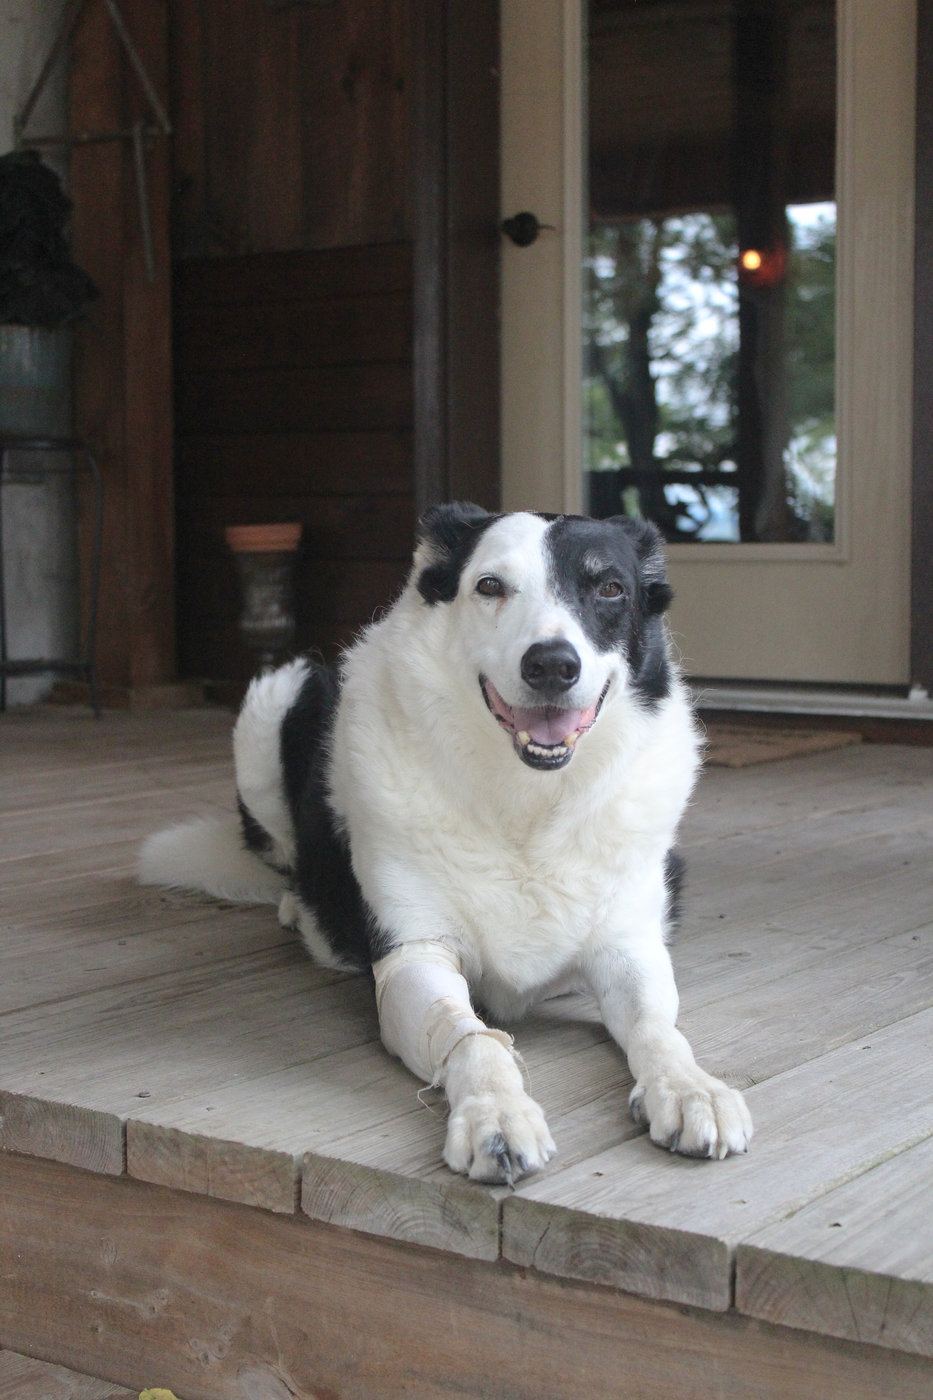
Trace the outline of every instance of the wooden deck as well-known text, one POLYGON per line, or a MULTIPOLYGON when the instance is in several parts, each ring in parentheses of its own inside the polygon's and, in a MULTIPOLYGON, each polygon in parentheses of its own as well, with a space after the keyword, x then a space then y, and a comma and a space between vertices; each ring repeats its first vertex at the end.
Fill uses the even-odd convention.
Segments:
POLYGON ((185 1400, 381 1400, 485 1396, 511 1400, 580 1400, 584 1397, 909 1400, 933 1394, 933 749, 862 744, 749 767, 708 769, 683 833, 690 866, 684 923, 675 949, 684 1028, 704 1066, 747 1090, 757 1130, 749 1156, 716 1164, 677 1158, 655 1149, 625 1114, 629 1073, 585 1002, 556 1003, 516 1031, 533 1093, 545 1109, 560 1152, 548 1170, 510 1190, 471 1185, 440 1166, 444 1107, 381 1050, 368 981, 317 971, 268 908, 243 908, 137 888, 132 875, 138 839, 171 819, 231 805, 230 715, 216 710, 105 714, 46 708, 0 716, 0 1361, 0 1400, 58 1395, 59 1371, 40 1367, 29 1390, 24 1356, 109 1382, 72 1392, 96 1400, 161 1384, 185 1400))

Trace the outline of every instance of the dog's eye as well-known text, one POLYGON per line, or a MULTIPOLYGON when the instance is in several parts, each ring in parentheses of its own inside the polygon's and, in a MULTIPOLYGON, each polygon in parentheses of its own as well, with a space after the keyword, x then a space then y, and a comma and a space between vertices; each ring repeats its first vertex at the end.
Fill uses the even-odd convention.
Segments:
POLYGON ((616 600, 624 597, 625 590, 621 584, 615 580, 607 580, 599 585, 596 591, 599 598, 610 600, 616 600))
POLYGON ((476 583, 475 591, 482 596, 490 598, 503 597, 505 593, 505 586, 502 580, 491 574, 480 578, 476 583))

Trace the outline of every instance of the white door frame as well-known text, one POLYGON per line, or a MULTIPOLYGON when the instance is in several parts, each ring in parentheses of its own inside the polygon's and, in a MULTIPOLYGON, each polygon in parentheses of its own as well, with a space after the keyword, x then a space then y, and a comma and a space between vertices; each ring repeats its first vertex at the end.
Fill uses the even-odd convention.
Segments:
POLYGON ((546 226, 533 244, 525 249, 502 243, 502 485, 504 509, 580 512, 583 498, 581 393, 583 216, 584 212, 583 139, 584 101, 583 0, 501 0, 501 156, 503 217, 528 209, 546 226))
MULTIPOLYGON (((898 685, 910 683, 910 557, 916 0, 839 0, 837 414, 839 461, 835 543, 828 545, 674 545, 667 549, 677 600, 672 618, 689 672, 710 677, 898 685)), ((530 208, 547 228, 530 248, 503 248, 503 500, 505 507, 579 511, 582 497, 582 440, 580 414, 584 68, 582 0, 502 0, 502 214, 530 208)))

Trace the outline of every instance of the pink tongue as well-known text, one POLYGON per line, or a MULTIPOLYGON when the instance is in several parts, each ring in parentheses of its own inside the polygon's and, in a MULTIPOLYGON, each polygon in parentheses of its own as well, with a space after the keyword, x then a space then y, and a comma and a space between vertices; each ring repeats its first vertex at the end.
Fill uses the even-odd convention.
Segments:
POLYGON ((584 713, 576 710, 564 710, 551 707, 532 709, 515 708, 511 714, 516 732, 527 732, 533 741, 546 746, 552 746, 558 744, 569 734, 581 727, 584 722, 584 713))

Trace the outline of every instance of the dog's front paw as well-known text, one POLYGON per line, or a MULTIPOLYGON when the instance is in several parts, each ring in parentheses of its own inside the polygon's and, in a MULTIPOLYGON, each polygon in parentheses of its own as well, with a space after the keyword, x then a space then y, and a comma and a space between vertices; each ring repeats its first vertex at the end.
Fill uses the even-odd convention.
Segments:
POLYGON ((543 1168, 556 1151, 541 1108, 522 1090, 506 1095, 478 1094, 465 1098, 450 1114, 443 1159, 452 1170, 466 1174, 476 1181, 512 1184, 517 1177, 543 1168))
POLYGON ((741 1093, 705 1072, 697 1065, 660 1073, 647 1083, 637 1082, 630 1095, 630 1109, 635 1122, 648 1122, 651 1140, 675 1152, 692 1157, 719 1158, 746 1152, 753 1132, 751 1116, 741 1093))

